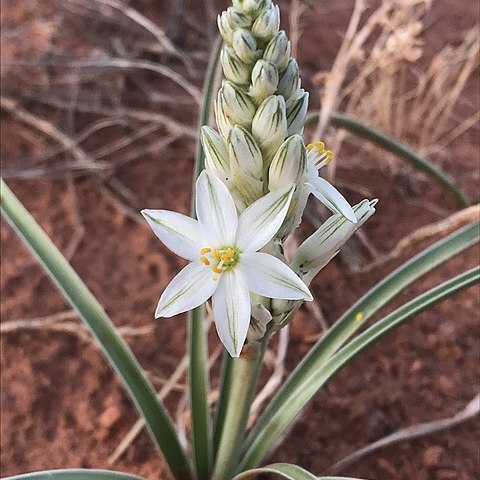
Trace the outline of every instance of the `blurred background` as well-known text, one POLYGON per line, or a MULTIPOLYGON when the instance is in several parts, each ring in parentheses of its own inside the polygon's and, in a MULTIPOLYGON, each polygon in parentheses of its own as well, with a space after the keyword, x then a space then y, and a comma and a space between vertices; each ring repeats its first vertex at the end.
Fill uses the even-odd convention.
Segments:
MULTIPOLYGON (((181 431, 188 436, 188 412, 184 393, 186 324, 184 316, 153 321, 153 313, 161 292, 183 262, 162 246, 139 215, 140 208, 164 208, 189 213, 198 114, 204 76, 216 33, 216 15, 230 3, 216 0, 1 0, 1 142, 2 176, 94 292, 139 358, 151 381, 161 392, 181 431)), ((422 248, 478 217, 478 206, 461 210, 455 200, 432 180, 402 160, 326 123, 331 112, 341 111, 396 137, 420 152, 451 175, 475 205, 479 200, 479 8, 475 0, 295 1, 280 1, 283 28, 288 32, 299 64, 304 88, 310 91, 311 111, 322 107, 323 116, 306 130, 307 140, 322 138, 336 155, 327 175, 353 204, 366 197, 380 199, 376 214, 319 275, 312 286, 316 302, 302 308, 292 325, 274 340, 267 358, 255 415, 280 382, 342 312, 388 272, 422 248)), ((72 467, 112 468, 139 474, 149 479, 169 478, 165 467, 144 431, 134 439, 136 415, 116 379, 77 318, 10 228, 2 221, 1 475, 49 468, 72 467)), ((295 462, 318 474, 353 451, 407 426, 453 416, 479 392, 479 288, 473 287, 404 326, 347 367, 314 398, 270 460, 295 462)), ((362 458, 341 472, 345 475, 373 478, 432 480, 472 480, 480 475, 478 416, 454 428, 399 443, 362 458)), ((478 247, 474 247, 403 293, 397 305, 478 262, 478 247)), ((325 213, 309 205, 298 238, 303 238, 320 225, 325 213)), ((212 404, 216 401, 220 351, 217 337, 211 334, 212 404)))

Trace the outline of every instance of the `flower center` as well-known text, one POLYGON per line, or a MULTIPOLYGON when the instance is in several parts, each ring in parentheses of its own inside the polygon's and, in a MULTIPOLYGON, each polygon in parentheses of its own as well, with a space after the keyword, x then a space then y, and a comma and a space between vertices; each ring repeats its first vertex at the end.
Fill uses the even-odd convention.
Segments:
POLYGON ((329 164, 332 160, 333 155, 330 150, 325 150, 325 145, 322 141, 317 141, 306 146, 307 152, 307 157, 318 169, 324 166, 329 164))
POLYGON ((218 275, 220 275, 226 270, 233 268, 238 261, 239 257, 239 250, 235 247, 226 246, 221 248, 212 249, 207 247, 202 249, 200 252, 200 260, 204 265, 209 266, 214 274, 213 279, 214 281, 218 280, 218 275))

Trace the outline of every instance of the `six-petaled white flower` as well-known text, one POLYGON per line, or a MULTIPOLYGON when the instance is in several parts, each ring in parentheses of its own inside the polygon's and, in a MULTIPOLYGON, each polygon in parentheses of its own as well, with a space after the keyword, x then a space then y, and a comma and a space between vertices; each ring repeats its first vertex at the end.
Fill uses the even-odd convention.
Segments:
POLYGON ((266 195, 255 202, 238 217, 234 201, 226 186, 215 176, 203 171, 196 182, 196 213, 198 220, 174 212, 162 210, 143 210, 142 213, 160 240, 173 252, 191 262, 177 274, 162 294, 154 317, 169 317, 193 309, 213 296, 213 311, 218 335, 231 356, 238 356, 246 339, 251 313, 250 291, 268 298, 295 300, 313 300, 308 288, 301 280, 285 263, 270 254, 257 252, 274 237, 285 218, 295 186, 288 186, 266 195))

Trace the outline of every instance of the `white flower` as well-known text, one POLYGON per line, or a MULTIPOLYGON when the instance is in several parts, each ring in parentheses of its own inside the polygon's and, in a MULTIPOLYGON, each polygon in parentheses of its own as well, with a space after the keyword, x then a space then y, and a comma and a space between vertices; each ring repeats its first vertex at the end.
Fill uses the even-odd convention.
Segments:
POLYGON ((198 178, 196 186, 196 212, 198 220, 173 212, 162 210, 143 210, 142 213, 160 240, 175 253, 191 262, 172 280, 163 293, 155 313, 155 317, 169 317, 195 308, 213 296, 213 310, 218 335, 231 356, 239 356, 247 334, 251 313, 250 291, 265 297, 281 299, 313 300, 309 290, 296 274, 280 260, 269 254, 257 252, 272 239, 283 222, 293 193, 293 186, 289 186, 266 195, 251 205, 238 217, 234 202, 226 186, 212 174, 205 171, 198 178))
POLYGON ((332 156, 332 151, 326 150, 323 142, 316 142, 307 146, 307 163, 305 181, 305 187, 317 198, 334 213, 341 215, 354 224, 358 223, 356 216, 351 206, 341 193, 326 180, 322 178, 318 175, 318 170, 331 162, 332 156))

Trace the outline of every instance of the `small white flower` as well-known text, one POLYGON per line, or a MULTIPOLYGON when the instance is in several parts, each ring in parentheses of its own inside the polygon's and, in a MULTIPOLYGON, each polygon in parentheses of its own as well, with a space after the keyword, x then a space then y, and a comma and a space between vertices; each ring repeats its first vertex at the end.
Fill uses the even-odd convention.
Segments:
POLYGON ((305 181, 305 187, 318 199, 334 213, 341 215, 354 224, 358 222, 354 211, 351 206, 341 193, 326 180, 322 178, 318 175, 318 170, 332 161, 332 151, 326 150, 323 142, 316 142, 307 146, 307 163, 305 181))
POLYGON ((272 239, 283 222, 289 206, 293 191, 292 185, 266 195, 251 205, 238 217, 234 202, 226 186, 215 176, 205 171, 198 178, 196 186, 196 211, 198 220, 173 212, 162 210, 143 210, 142 213, 160 240, 175 253, 191 262, 172 280, 163 293, 155 313, 155 317, 169 317, 195 308, 213 296, 213 309, 217 331, 222 342, 231 356, 239 356, 248 331, 251 313, 250 291, 269 298, 300 300, 313 300, 309 290, 296 274, 285 264, 274 256, 258 251, 272 239))

